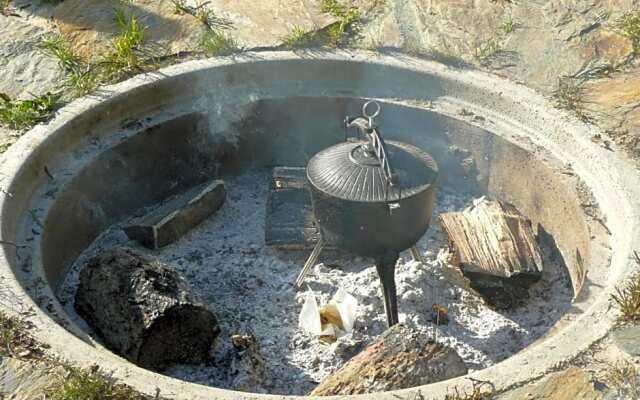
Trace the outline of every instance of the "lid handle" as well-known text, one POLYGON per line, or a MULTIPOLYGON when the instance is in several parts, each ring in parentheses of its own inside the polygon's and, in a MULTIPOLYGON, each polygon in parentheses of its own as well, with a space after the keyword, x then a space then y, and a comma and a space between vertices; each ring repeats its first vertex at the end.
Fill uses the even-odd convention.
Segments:
POLYGON ((381 107, 379 103, 373 100, 365 102, 362 108, 363 117, 345 117, 345 128, 357 127, 364 138, 368 139, 369 143, 366 145, 365 149, 375 156, 378 160, 385 180, 388 186, 393 186, 395 183, 395 175, 388 159, 387 154, 386 145, 373 120, 381 113, 381 107))

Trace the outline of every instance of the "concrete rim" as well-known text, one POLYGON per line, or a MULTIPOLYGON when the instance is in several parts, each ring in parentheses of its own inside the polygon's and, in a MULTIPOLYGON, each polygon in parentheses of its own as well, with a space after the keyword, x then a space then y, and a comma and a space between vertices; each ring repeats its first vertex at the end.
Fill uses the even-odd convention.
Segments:
MULTIPOLYGON (((609 268, 608 285, 590 307, 574 322, 550 338, 493 366, 463 377, 416 388, 354 397, 383 399, 412 398, 419 394, 427 398, 441 398, 454 387, 464 390, 472 387, 472 380, 492 382, 495 391, 502 391, 535 379, 573 359, 607 334, 615 323, 615 315, 610 310, 610 296, 616 285, 631 274, 633 270, 630 260, 634 249, 640 247, 640 230, 632 224, 640 215, 640 180, 634 166, 620 154, 606 150, 590 140, 596 129, 585 125, 565 113, 555 110, 552 104, 542 96, 523 86, 483 72, 457 69, 401 54, 383 54, 361 51, 310 51, 301 53, 285 52, 247 53, 232 57, 192 61, 166 68, 156 73, 139 76, 104 89, 101 94, 77 100, 60 110, 55 119, 48 124, 38 126, 27 133, 2 156, 0 163, 0 175, 6 188, 24 172, 21 166, 37 153, 39 146, 62 132, 78 114, 89 111, 101 102, 115 102, 137 88, 197 71, 214 71, 217 67, 258 62, 317 59, 348 62, 357 61, 410 70, 439 78, 460 82, 474 89, 477 95, 470 95, 477 103, 462 103, 477 114, 500 120, 504 118, 491 109, 501 105, 484 103, 480 99, 484 93, 491 93, 519 106, 519 110, 512 110, 514 119, 511 123, 522 125, 523 135, 569 165, 592 191, 603 212, 615 249, 609 268), (534 130, 537 125, 546 128, 534 130)), ((142 369, 102 349, 98 349, 70 334, 37 306, 17 281, 11 266, 15 253, 14 245, 4 244, 0 253, 0 280, 14 300, 9 313, 33 308, 34 337, 38 340, 49 345, 53 354, 84 367, 95 364, 113 373, 114 377, 142 392, 154 395, 158 387, 162 396, 179 399, 243 399, 310 398, 297 396, 263 395, 236 392, 187 383, 142 369)), ((2 226, 2 240, 13 242, 12 226, 2 226)), ((0 210, 4 215, 10 195, 3 191, 0 195, 0 210)))

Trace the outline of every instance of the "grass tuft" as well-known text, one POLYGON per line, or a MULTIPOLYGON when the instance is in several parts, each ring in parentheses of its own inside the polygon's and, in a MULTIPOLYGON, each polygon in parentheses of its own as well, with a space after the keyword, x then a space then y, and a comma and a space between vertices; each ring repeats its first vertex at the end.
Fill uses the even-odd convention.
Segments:
POLYGON ((474 385, 473 390, 469 393, 464 392, 462 393, 459 392, 458 388, 455 388, 453 393, 446 393, 444 400, 490 400, 494 398, 493 392, 482 391, 481 388, 482 385, 474 385))
POLYGON ((145 28, 134 15, 126 15, 122 9, 117 9, 114 14, 114 21, 120 32, 118 36, 113 39, 111 43, 111 51, 104 56, 103 63, 105 66, 105 77, 109 80, 118 80, 135 73, 143 71, 144 63, 140 56, 142 46, 145 36, 145 28))
POLYGON ((312 31, 305 30, 302 26, 294 25, 288 35, 281 39, 284 46, 288 48, 299 48, 308 47, 314 44, 316 37, 316 31, 310 30, 312 31))
MULTIPOLYGON (((623 322, 640 322, 640 275, 636 275, 633 279, 623 286, 616 288, 616 293, 611 296, 613 300, 616 304, 620 313, 619 319, 623 322)), ((638 267, 640 267, 640 256, 636 251, 635 256, 635 261, 638 267)))
POLYGON ((23 357, 40 353, 40 347, 27 333, 30 326, 27 322, 13 317, 9 317, 0 311, 0 356, 23 357))
POLYGON ((87 370, 71 368, 67 368, 65 376, 59 377, 53 385, 47 392, 47 399, 56 400, 141 400, 146 398, 127 386, 117 384, 111 379, 100 374, 97 369, 87 370))
POLYGON ((23 130, 31 127, 38 123, 49 119, 60 105, 61 94, 48 92, 29 100, 13 100, 6 94, 0 92, 0 124, 11 129, 19 130, 23 130))
POLYGON ((481 43, 475 47, 474 52, 475 57, 481 64, 485 63, 494 55, 501 49, 500 41, 498 37, 492 37, 485 41, 481 43))
POLYGON ((213 56, 226 56, 242 51, 238 44, 232 36, 222 32, 210 31, 206 31, 202 36, 200 42, 200 48, 207 54, 213 56))
POLYGON ((629 12, 623 16, 622 21, 622 30, 625 36, 627 36, 633 43, 635 52, 637 53, 640 52, 640 10, 635 10, 629 12))
POLYGON ((0 14, 7 16, 11 15, 12 14, 11 7, 11 0, 0 0, 0 14))
POLYGON ((509 12, 505 18, 499 28, 506 35, 512 33, 515 29, 517 24, 516 23, 511 14, 509 12))
POLYGON ((555 92, 556 102, 558 107, 567 110, 572 111, 582 122, 589 122, 591 121, 590 117, 586 114, 584 103, 584 94, 582 84, 580 81, 572 78, 561 78, 558 83, 558 87, 555 92))
POLYGON ((322 0, 321 8, 322 12, 330 14, 340 20, 328 28, 327 35, 327 41, 330 46, 336 47, 342 44, 347 33, 352 29, 354 24, 360 19, 360 13, 357 8, 344 6, 336 0, 322 0))
POLYGON ((100 77, 94 71, 92 67, 84 62, 74 51, 70 44, 59 34, 44 38, 40 46, 43 51, 53 57, 57 58, 60 66, 64 71, 66 75, 66 79, 64 85, 71 93, 73 98, 85 95, 95 90, 100 83, 100 77))
POLYGON ((612 365, 606 370, 604 378, 607 384, 616 390, 618 395, 622 398, 630 400, 640 400, 640 376, 635 366, 626 360, 612 365))

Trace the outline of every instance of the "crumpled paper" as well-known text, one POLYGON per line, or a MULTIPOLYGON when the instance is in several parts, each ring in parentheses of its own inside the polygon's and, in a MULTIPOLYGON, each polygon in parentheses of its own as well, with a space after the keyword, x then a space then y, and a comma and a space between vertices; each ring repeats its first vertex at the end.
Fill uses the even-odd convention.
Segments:
POLYGON ((305 301, 299 316, 299 327, 309 334, 316 336, 322 341, 329 343, 333 343, 340 337, 352 332, 355 322, 358 303, 354 296, 350 294, 340 287, 326 306, 319 307, 315 297, 312 291, 308 291, 305 296, 305 301))

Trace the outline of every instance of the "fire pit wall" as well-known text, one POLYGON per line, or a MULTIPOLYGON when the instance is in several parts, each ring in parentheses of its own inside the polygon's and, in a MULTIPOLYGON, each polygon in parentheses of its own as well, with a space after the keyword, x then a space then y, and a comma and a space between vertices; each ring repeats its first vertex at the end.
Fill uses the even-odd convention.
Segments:
MULTIPOLYGON (((29 133, 7 156, 2 169, 13 172, 9 193, 2 205, 2 238, 31 245, 16 258, 14 246, 4 247, 4 256, 17 284, 14 291, 27 294, 43 309, 38 313, 41 327, 51 323, 47 315, 82 339, 84 333, 67 318, 53 294, 71 263, 104 229, 138 209, 215 175, 236 174, 249 167, 282 165, 301 166, 316 152, 345 138, 341 122, 345 114, 358 115, 363 98, 378 98, 382 105, 381 130, 385 138, 404 141, 428 150, 438 162, 441 173, 440 186, 498 197, 512 202, 537 225, 541 236, 554 240, 570 272, 577 298, 571 312, 579 314, 590 307, 608 284, 608 234, 593 196, 568 163, 543 146, 545 129, 558 130, 558 120, 518 109, 524 97, 514 85, 496 88, 494 78, 470 76, 439 65, 411 59, 382 57, 374 64, 367 57, 328 53, 323 60, 278 53, 252 56, 240 62, 195 62, 171 69, 162 76, 140 78, 117 87, 104 98, 89 99, 66 108, 52 124, 29 133)), ((43 341, 57 341, 53 349, 87 364, 95 359, 121 369, 116 375, 139 370, 100 348, 75 348, 74 338, 57 338, 55 330, 41 333, 43 341)), ((146 372, 152 381, 129 377, 124 380, 143 390, 152 390, 151 383, 169 388, 183 387, 172 379, 146 372)), ((552 366, 541 360, 531 368, 534 375, 552 366)), ((503 387, 527 376, 504 374, 503 387)), ((190 394, 208 394, 210 390, 190 384, 190 394)))

